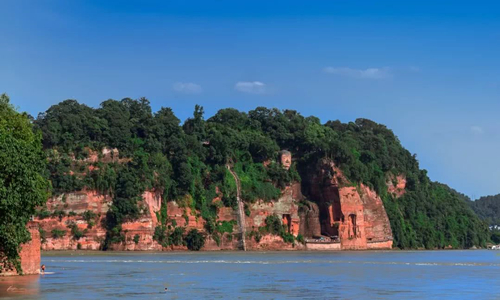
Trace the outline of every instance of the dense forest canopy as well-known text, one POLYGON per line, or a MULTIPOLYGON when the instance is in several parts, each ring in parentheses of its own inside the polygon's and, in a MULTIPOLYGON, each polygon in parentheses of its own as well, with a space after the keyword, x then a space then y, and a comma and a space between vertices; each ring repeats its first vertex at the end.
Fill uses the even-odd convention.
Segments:
POLYGON ((474 201, 469 201, 469 203, 478 216, 486 222, 491 226, 491 241, 497 244, 500 244, 500 194, 492 196, 485 196, 478 199, 474 201))
POLYGON ((496 226, 494 225, 500 226, 500 194, 492 196, 485 196, 478 199, 470 202, 472 209, 477 213, 479 217, 485 220, 491 226, 496 226))
POLYGON ((19 260, 20 245, 30 240, 30 235, 25 226, 35 213, 35 208, 42 205, 46 202, 50 188, 49 182, 46 175, 46 161, 41 142, 41 135, 33 130, 32 124, 28 116, 17 112, 11 104, 9 98, 6 94, 1 94, 0 99, 0 255, 0 268, 14 266, 18 272, 22 273, 19 260))
MULTIPOLYGON (((246 113, 231 108, 220 110, 213 116, 205 120, 203 108, 196 105, 193 116, 182 124, 169 107, 153 112, 146 98, 135 100, 127 98, 120 101, 106 100, 96 110, 74 100, 67 100, 53 106, 37 117, 35 124, 43 133, 43 144, 49 158, 49 170, 55 194, 88 188, 112 195, 113 204, 108 216, 108 244, 122 240, 120 223, 139 217, 140 208, 137 204, 143 191, 152 190, 161 192, 165 201, 175 200, 198 210, 210 226, 214 221, 217 208, 211 201, 220 191, 224 206, 235 206, 235 183, 225 166, 231 164, 241 180, 243 200, 247 203, 260 199, 271 201, 278 197, 282 188, 306 175, 306 168, 325 158, 334 161, 350 181, 356 184, 363 183, 375 190, 383 199, 393 230, 395 246, 401 248, 431 248, 484 246, 489 237, 487 227, 477 217, 464 200, 446 186, 430 181, 425 170, 420 169, 416 157, 402 147, 394 133, 382 125, 366 119, 358 119, 354 122, 328 121, 323 125, 317 117, 305 117, 293 110, 282 110, 259 107, 246 113), (105 147, 119 149, 120 161, 89 163, 86 159, 91 151, 98 151, 105 147), (407 178, 406 194, 397 199, 387 191, 387 182, 399 174, 407 178), (275 162, 281 149, 292 151, 294 163, 289 171, 282 168, 275 162), (88 164, 94 164, 93 169, 88 169, 88 164)), ((167 229, 168 218, 161 218, 164 228, 158 228, 159 235, 167 229)))

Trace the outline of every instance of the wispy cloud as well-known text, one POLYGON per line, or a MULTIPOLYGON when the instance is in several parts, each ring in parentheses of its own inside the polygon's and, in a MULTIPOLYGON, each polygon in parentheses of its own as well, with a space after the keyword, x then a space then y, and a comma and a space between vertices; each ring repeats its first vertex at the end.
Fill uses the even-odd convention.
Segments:
POLYGON ((483 128, 479 126, 471 126, 470 129, 473 134, 478 135, 482 135, 484 132, 483 128))
POLYGON ((267 90, 267 85, 259 81, 255 81, 251 82, 240 81, 235 84, 235 90, 246 93, 257 94, 265 94, 267 90))
POLYGON ((324 68, 324 73, 334 74, 353 78, 366 79, 381 79, 388 78, 392 77, 392 75, 389 68, 376 68, 360 69, 356 69, 345 67, 328 67, 324 68))
POLYGON ((203 91, 200 85, 193 83, 189 83, 177 82, 173 84, 173 90, 179 93, 190 94, 199 94, 203 91))

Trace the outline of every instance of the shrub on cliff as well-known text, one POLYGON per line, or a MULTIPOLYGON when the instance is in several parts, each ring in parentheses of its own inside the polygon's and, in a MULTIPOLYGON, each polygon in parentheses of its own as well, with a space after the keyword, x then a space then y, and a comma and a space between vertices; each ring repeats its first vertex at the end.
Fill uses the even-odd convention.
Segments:
POLYGON ((262 231, 270 234, 277 235, 281 237, 285 243, 294 243, 295 239, 294 235, 288 232, 287 233, 286 227, 282 222, 278 215, 274 214, 267 217, 266 217, 265 221, 266 225, 263 229, 262 231))
POLYGON ((78 226, 73 222, 69 224, 68 225, 67 227, 71 230, 71 234, 72 234, 74 240, 78 240, 83 237, 85 236, 86 230, 84 231, 80 230, 78 226))
POLYGON ((53 229, 51 232, 52 238, 57 239, 64 237, 66 235, 66 231, 65 230, 53 229))
POLYGON ((42 219, 42 220, 46 218, 48 218, 52 215, 51 212, 50 212, 45 208, 47 207, 43 207, 43 209, 39 210, 36 214, 37 218, 42 219))
POLYGON ((9 102, 9 97, 3 93, 0 97, 0 228, 0 253, 6 257, 7 265, 14 265, 18 272, 22 273, 19 257, 20 245, 30 240, 30 235, 25 225, 36 212, 35 208, 45 204, 50 186, 46 176, 46 161, 42 146, 41 134, 33 129, 29 116, 25 113, 18 113, 9 102))
POLYGON ((46 243, 46 231, 41 227, 39 227, 40 239, 42 244, 46 243))
POLYGON ((265 221, 266 225, 265 227, 268 233, 275 235, 280 235, 283 233, 284 229, 280 218, 275 214, 266 217, 265 221))
POLYGON ((203 234, 201 233, 196 229, 191 229, 185 238, 185 241, 188 249, 194 251, 198 251, 204 246, 205 242, 205 238, 203 234))
POLYGON ((182 227, 175 227, 175 228, 169 236, 169 243, 176 246, 180 246, 184 244, 184 233, 185 229, 182 227))
POLYGON ((89 230, 90 229, 95 225, 95 220, 97 219, 98 215, 92 211, 88 210, 87 210, 83 213, 82 214, 82 218, 87 222, 89 230))
POLYGON ((168 238, 166 234, 166 227, 164 226, 159 225, 155 227, 155 228, 153 236, 153 240, 158 242, 161 245, 165 247, 168 246, 168 238))
POLYGON ((133 238, 134 243, 137 245, 139 243, 140 239, 140 235, 136 234, 135 234, 133 238))

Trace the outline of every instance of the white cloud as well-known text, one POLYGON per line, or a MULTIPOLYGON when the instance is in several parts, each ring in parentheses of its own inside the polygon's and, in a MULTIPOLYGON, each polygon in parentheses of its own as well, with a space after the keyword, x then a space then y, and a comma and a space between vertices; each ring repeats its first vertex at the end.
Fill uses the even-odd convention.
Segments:
POLYGON ((364 70, 360 69, 354 69, 346 67, 324 67, 324 72, 337 75, 355 78, 366 79, 381 79, 388 78, 392 77, 389 68, 369 68, 364 70))
POLYGON ((173 84, 173 90, 179 93, 190 94, 200 94, 202 91, 202 89, 200 85, 193 83, 189 83, 177 82, 173 84))
POLYGON ((266 93, 266 84, 263 83, 259 81, 247 82, 240 81, 235 84, 235 90, 246 93, 257 94, 262 94, 266 93))
POLYGON ((471 128, 470 129, 473 134, 478 135, 482 135, 484 132, 483 128, 479 126, 471 126, 471 128))

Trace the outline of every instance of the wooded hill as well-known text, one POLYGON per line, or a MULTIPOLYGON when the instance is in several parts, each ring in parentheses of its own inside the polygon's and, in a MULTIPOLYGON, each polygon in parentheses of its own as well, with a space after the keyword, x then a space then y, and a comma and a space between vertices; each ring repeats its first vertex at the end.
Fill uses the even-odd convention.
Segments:
POLYGON ((209 224, 214 222, 215 210, 211 201, 216 195, 216 186, 223 195, 223 204, 234 208, 236 202, 234 182, 225 167, 226 163, 231 162, 241 181, 243 200, 248 203, 261 199, 271 201, 277 198, 282 188, 305 175, 306 166, 315 165, 321 159, 331 159, 340 167, 346 177, 353 183, 364 183, 376 191, 382 198, 391 223, 395 247, 404 249, 419 248, 443 248, 450 245, 455 248, 465 248, 485 245, 489 238, 487 226, 478 218, 465 201, 445 185, 430 181, 425 170, 421 170, 415 155, 402 147, 397 137, 385 126, 366 119, 358 119, 354 122, 329 121, 323 124, 315 117, 305 117, 296 111, 272 109, 260 107, 245 113, 231 108, 219 110, 213 117, 205 119, 203 108, 197 105, 192 116, 182 124, 169 107, 153 112, 146 98, 135 100, 126 98, 120 101, 110 100, 104 101, 97 110, 73 100, 67 100, 51 107, 36 118, 33 124, 42 131, 44 148, 48 157, 48 167, 54 193, 77 191, 87 187, 113 196, 113 205, 107 217, 108 243, 120 240, 121 223, 138 217, 139 211, 137 204, 143 191, 150 189, 163 192, 163 201, 185 201, 198 210, 209 224), (92 171, 86 172, 88 165, 85 160, 91 150, 99 150, 104 147, 118 148, 121 162, 99 163, 92 171), (405 194, 397 199, 387 192, 387 180, 403 174, 407 181, 405 194), (281 149, 292 151, 294 164, 286 171, 275 162, 281 149))

